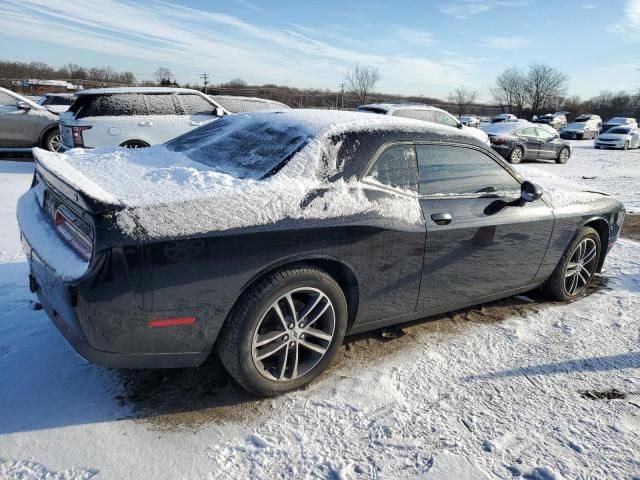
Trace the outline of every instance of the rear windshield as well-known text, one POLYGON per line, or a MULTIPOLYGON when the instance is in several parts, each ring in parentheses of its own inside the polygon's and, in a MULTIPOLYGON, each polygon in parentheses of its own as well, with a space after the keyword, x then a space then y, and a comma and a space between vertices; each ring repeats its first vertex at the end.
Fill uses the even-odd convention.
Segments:
POLYGON ((629 134, 631 130, 632 129, 620 127, 614 127, 607 131, 607 133, 614 134, 629 134))
POLYGON ((627 120, 625 119, 627 118, 614 117, 607 121, 608 124, 625 124, 627 120))
POLYGON ((312 137, 309 132, 293 124, 277 122, 270 118, 233 115, 229 115, 171 140, 165 145, 169 150, 182 153, 192 160, 212 168, 217 171, 244 179, 263 179, 276 173, 299 151, 305 146, 312 137))
POLYGON ((235 97, 211 96, 214 101, 223 107, 228 111, 232 113, 236 113, 247 112, 270 109, 289 109, 289 107, 278 102, 274 102, 267 100, 258 100, 235 97))

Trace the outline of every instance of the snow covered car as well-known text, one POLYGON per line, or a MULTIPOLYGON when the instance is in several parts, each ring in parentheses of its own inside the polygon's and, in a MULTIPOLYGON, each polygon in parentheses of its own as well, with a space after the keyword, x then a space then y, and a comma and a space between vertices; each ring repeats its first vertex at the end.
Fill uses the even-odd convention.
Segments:
POLYGON ((460 129, 400 118, 350 112, 291 110, 229 115, 159 146, 135 150, 118 149, 74 150, 62 155, 35 149, 36 166, 32 187, 18 201, 18 221, 30 272, 30 286, 52 320, 76 351, 92 362, 113 367, 183 367, 200 365, 215 348, 227 370, 245 389, 260 395, 274 395, 305 386, 327 368, 346 335, 372 330, 524 292, 542 286, 554 299, 573 300, 582 295, 618 236, 625 215, 621 202, 593 192, 545 190, 525 180, 479 140, 460 129))
POLYGON ((439 108, 421 104, 414 105, 407 104, 380 103, 360 106, 357 111, 369 113, 381 114, 432 122, 460 129, 477 138, 488 146, 490 141, 485 133, 475 128, 471 128, 466 126, 460 121, 444 110, 439 108))
POLYGON ((592 139, 597 136, 602 127, 602 119, 597 115, 583 114, 574 119, 571 123, 562 128, 559 133, 562 139, 575 139, 579 140, 591 138, 592 139))
POLYGON ((561 113, 555 113, 553 114, 549 114, 541 116, 535 119, 533 123, 544 124, 548 125, 557 130, 559 130, 567 125, 567 119, 565 115, 561 113))
POLYGON ((525 120, 515 122, 494 123, 481 127, 489 136, 491 147, 510 163, 517 164, 524 160, 553 160, 557 163, 564 164, 570 159, 572 151, 570 143, 560 139, 557 132, 548 125, 531 123, 525 120))
POLYGON ((601 133, 608 131, 608 130, 617 126, 632 125, 637 125, 637 122, 635 118, 625 117, 613 117, 603 124, 601 128, 601 133))
POLYGON ((104 88, 84 90, 76 93, 77 98, 68 111, 60 114, 60 126, 63 150, 80 147, 89 148, 108 146, 119 146, 129 148, 141 148, 165 142, 182 134, 219 118, 228 112, 204 94, 195 90, 179 88, 151 87, 121 87, 119 88, 104 88))
POLYGON ((479 118, 477 117, 464 115, 459 117, 461 123, 466 126, 469 127, 473 127, 477 128, 479 127, 481 122, 479 118))
POLYGON ((518 119, 515 115, 511 114, 504 113, 495 116, 491 118, 491 123, 513 122, 518 121, 518 119))
POLYGON ((626 150, 640 147, 640 131, 636 123, 629 125, 624 125, 611 128, 597 137, 594 142, 594 146, 596 149, 603 148, 612 148, 626 150))
POLYGON ((252 97, 225 95, 209 95, 209 97, 224 108, 231 113, 243 113, 261 110, 276 109, 276 110, 287 109, 291 108, 283 103, 272 100, 252 97))
POLYGON ((12 152, 29 151, 33 147, 41 147, 53 151, 60 151, 60 136, 58 128, 58 116, 45 108, 24 97, 9 90, 0 87, 0 152, 12 152))
POLYGON ((76 98, 74 94, 68 93, 48 93, 39 98, 37 103, 53 113, 59 114, 68 111, 69 107, 73 104, 76 98))

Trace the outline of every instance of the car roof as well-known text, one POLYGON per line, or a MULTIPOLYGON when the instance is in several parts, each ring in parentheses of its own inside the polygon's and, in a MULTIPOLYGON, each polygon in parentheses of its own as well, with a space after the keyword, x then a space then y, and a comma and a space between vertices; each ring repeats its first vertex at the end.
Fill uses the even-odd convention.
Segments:
POLYGON ((169 94, 178 93, 191 93, 202 94, 199 91, 191 89, 168 87, 118 87, 112 88, 101 88, 89 89, 76 92, 76 96, 97 95, 130 94, 139 93, 169 94))
POLYGON ((443 109, 425 104, 397 103, 378 103, 374 104, 369 104, 358 107, 359 110, 374 109, 379 109, 384 110, 391 115, 394 111, 401 109, 418 110, 427 110, 438 111, 448 113, 443 109))
POLYGON ((75 93, 46 93, 42 96, 51 97, 64 97, 66 98, 75 96, 75 93))

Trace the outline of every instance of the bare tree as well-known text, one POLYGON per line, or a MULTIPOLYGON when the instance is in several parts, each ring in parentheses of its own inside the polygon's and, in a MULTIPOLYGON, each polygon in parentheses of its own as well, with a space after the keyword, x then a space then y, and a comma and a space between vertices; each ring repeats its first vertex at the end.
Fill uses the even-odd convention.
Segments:
POLYGON ((555 109, 561 105, 567 92, 568 86, 568 77, 557 69, 547 65, 534 63, 530 65, 527 77, 527 90, 528 102, 531 108, 531 112, 534 116, 540 113, 545 109, 555 109))
POLYGON ((467 90, 464 86, 460 86, 453 91, 449 94, 448 99, 449 103, 456 106, 456 112, 459 116, 464 114, 468 112, 469 108, 476 102, 479 96, 478 91, 474 90, 467 90))
POLYGON ((348 92, 356 96, 360 105, 365 104, 367 96, 372 92, 378 82, 382 78, 378 68, 370 66, 364 66, 356 65, 353 69, 345 73, 345 85, 348 92))
POLYGON ((491 87, 490 92, 494 100, 501 108, 509 113, 515 113, 518 117, 522 117, 525 108, 527 104, 527 78, 520 70, 515 67, 511 67, 503 72, 497 77, 495 86, 491 87))
POLYGON ((173 78, 173 74, 169 68, 163 67, 159 67, 154 73, 157 83, 161 85, 170 85, 173 78))

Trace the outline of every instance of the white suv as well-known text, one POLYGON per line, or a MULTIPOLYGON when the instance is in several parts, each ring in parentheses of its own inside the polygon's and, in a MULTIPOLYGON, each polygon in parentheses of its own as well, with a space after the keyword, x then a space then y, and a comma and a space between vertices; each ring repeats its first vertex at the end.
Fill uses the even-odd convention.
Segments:
POLYGON ((419 104, 415 105, 411 104, 403 104, 381 103, 360 106, 358 110, 362 112, 374 113, 428 121, 457 128, 466 132, 479 139, 488 146, 490 146, 489 136, 481 130, 463 125, 460 121, 444 110, 431 106, 419 104))
POLYGON ((84 90, 76 93, 77 99, 69 109, 60 115, 60 126, 63 150, 79 147, 119 146, 131 148, 140 148, 165 142, 182 134, 219 118, 228 112, 209 97, 196 90, 176 88, 146 87, 123 87, 84 90))

